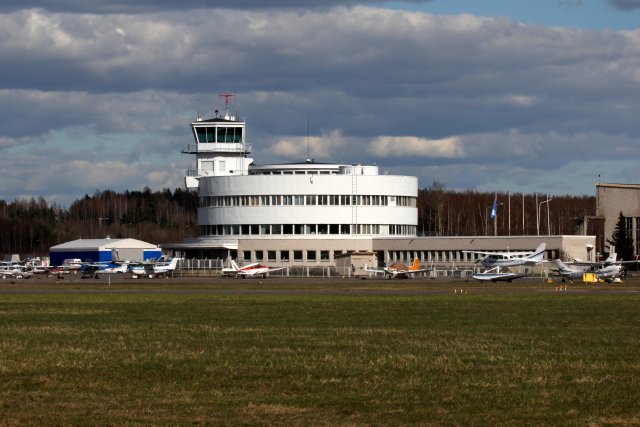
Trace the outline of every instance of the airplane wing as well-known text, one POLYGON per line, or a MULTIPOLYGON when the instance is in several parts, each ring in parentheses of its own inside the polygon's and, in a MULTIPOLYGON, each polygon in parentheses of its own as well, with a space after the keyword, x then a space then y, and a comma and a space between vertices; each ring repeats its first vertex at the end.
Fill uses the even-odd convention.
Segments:
POLYGON ((411 270, 401 271, 404 273, 412 274, 414 273, 427 272, 432 270, 429 268, 425 268, 423 269, 411 270))
POLYGON ((490 255, 503 255, 507 254, 504 252, 492 252, 476 251, 464 250, 461 252, 465 253, 469 253, 483 255, 489 256, 490 255))
POLYGON ((364 271, 377 274, 392 274, 391 272, 383 269, 379 269, 369 268, 366 264, 363 269, 364 271))
POLYGON ((487 281, 496 282, 503 281, 510 282, 513 280, 526 277, 528 276, 528 274, 504 273, 488 273, 478 273, 471 275, 472 278, 481 282, 487 281))

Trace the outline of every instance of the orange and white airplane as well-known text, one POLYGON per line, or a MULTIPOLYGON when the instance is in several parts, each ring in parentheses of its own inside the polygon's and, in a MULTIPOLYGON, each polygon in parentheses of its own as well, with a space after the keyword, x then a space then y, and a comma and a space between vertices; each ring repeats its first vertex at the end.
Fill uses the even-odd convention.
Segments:
POLYGON ((407 279, 411 277, 417 273, 429 271, 431 269, 425 268, 421 269, 419 265, 419 261, 417 257, 411 266, 407 266, 399 263, 395 263, 381 269, 373 269, 369 268, 365 264, 364 271, 370 272, 378 274, 385 274, 388 279, 394 278, 401 279, 407 279))
POLYGON ((224 275, 228 275, 244 277, 251 277, 260 276, 265 277, 269 273, 282 270, 285 267, 273 268, 256 263, 249 264, 242 267, 239 267, 234 260, 230 260, 231 268, 223 268, 221 272, 223 276, 224 275))

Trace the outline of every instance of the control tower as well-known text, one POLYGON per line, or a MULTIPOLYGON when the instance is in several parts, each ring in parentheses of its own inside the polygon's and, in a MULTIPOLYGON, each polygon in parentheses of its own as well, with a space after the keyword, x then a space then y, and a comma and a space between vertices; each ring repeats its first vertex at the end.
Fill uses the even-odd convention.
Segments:
POLYGON ((252 158, 247 157, 251 150, 251 144, 246 144, 245 121, 229 113, 229 100, 235 94, 225 93, 218 96, 225 99, 225 111, 223 115, 216 110, 214 112, 214 117, 210 119, 204 119, 199 115, 191 125, 195 144, 190 144, 182 153, 195 155, 195 169, 188 170, 185 179, 186 189, 197 189, 201 177, 240 175, 248 175, 248 166, 253 162, 252 158))

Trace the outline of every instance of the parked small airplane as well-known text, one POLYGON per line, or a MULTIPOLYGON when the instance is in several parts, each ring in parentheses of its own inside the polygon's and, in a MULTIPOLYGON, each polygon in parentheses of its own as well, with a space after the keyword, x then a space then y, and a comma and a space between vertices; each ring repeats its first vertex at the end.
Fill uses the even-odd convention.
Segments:
POLYGON ((250 277, 261 276, 265 277, 269 273, 282 270, 284 269, 284 267, 272 268, 256 263, 249 264, 242 267, 239 267, 233 259, 230 262, 231 268, 223 268, 221 272, 223 276, 224 275, 228 275, 244 277, 250 277))
MULTIPOLYGON (((572 280, 578 278, 582 278, 584 273, 591 272, 595 274, 598 279, 609 280, 619 276, 623 268, 621 264, 614 264, 604 265, 599 268, 594 268, 589 266, 579 265, 580 266, 566 264, 559 259, 556 259, 555 262, 558 268, 556 273, 566 279, 572 280)), ((615 260, 615 253, 614 258, 615 260)))
POLYGON ((128 269, 128 263, 122 263, 116 264, 108 262, 100 262, 96 263, 88 263, 84 264, 79 268, 83 278, 94 276, 93 277, 97 278, 99 274, 109 274, 126 273, 128 269))
POLYGON ((544 252, 546 247, 546 243, 542 243, 532 252, 517 253, 507 252, 493 252, 471 251, 461 251, 464 253, 470 253, 484 255, 484 257, 479 260, 485 268, 504 267, 509 267, 527 265, 535 265, 543 261, 544 252))
POLYGON ((156 263, 152 264, 152 270, 154 275, 166 275, 173 271, 177 268, 177 264, 182 258, 173 257, 170 262, 156 263))
POLYGON ((401 279, 408 279, 413 275, 417 273, 429 271, 431 269, 425 268, 421 269, 419 266, 419 261, 417 257, 411 266, 407 266, 403 264, 395 263, 381 269, 371 269, 365 264, 364 271, 370 272, 378 274, 385 274, 388 279, 394 278, 401 279))
POLYGON ((475 273, 470 276, 474 279, 482 282, 485 281, 497 282, 502 281, 511 282, 516 279, 523 278, 530 275, 527 273, 516 273, 512 272, 507 269, 507 271, 501 271, 501 267, 494 267, 494 268, 483 271, 485 272, 475 273))
POLYGON ((32 273, 26 269, 23 265, 15 263, 7 262, 0 262, 0 275, 3 279, 10 278, 26 278, 31 277, 32 273))

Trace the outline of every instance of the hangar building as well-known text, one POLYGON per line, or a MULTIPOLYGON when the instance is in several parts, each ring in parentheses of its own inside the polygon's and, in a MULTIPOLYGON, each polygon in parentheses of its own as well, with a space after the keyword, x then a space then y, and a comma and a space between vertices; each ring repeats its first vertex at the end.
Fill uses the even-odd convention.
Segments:
POLYGON ((64 260, 76 258, 86 262, 101 262, 113 260, 112 251, 117 250, 120 259, 138 260, 146 260, 154 258, 158 258, 162 255, 160 248, 155 245, 139 240, 128 238, 112 239, 108 237, 104 239, 79 239, 54 246, 50 248, 50 261, 51 265, 62 265, 64 260))

